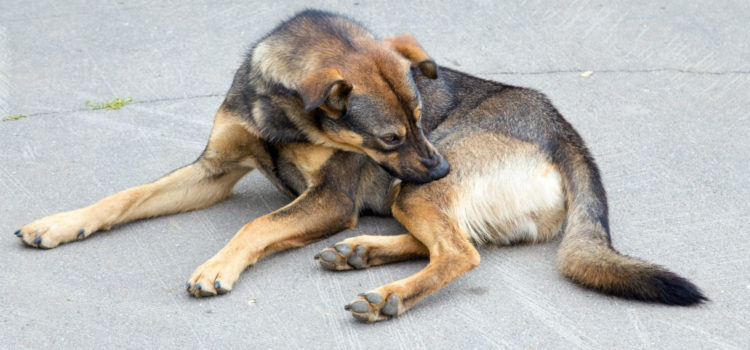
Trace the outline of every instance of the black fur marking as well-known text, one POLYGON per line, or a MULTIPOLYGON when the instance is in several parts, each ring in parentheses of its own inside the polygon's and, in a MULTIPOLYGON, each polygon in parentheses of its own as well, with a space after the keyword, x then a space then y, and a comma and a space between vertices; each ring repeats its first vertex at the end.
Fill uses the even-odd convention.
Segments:
POLYGON ((277 180, 272 183, 276 184, 283 192, 290 194, 294 197, 298 197, 300 193, 290 186, 281 175, 279 168, 280 156, 277 148, 270 144, 266 143, 266 149, 272 162, 271 172, 273 177, 277 180))
POLYGON ((296 96, 299 97, 299 93, 296 91, 290 89, 279 83, 273 82, 271 82, 271 87, 275 90, 277 91, 274 91, 282 95, 292 96, 296 96))
POLYGON ((666 270, 657 270, 637 283, 642 288, 632 287, 613 291, 613 294, 621 297, 643 301, 656 302, 671 305, 675 305, 686 306, 698 304, 709 300, 695 285, 686 279, 666 270))
POLYGON ((273 106, 269 97, 260 95, 257 100, 261 110, 259 114, 252 117, 254 124, 267 140, 280 143, 308 142, 307 138, 303 133, 288 117, 283 111, 273 106))
POLYGON ((709 300, 693 283, 677 275, 668 272, 654 277, 655 282, 654 285, 658 285, 660 289, 657 300, 662 303, 672 305, 691 305, 703 302, 709 300))

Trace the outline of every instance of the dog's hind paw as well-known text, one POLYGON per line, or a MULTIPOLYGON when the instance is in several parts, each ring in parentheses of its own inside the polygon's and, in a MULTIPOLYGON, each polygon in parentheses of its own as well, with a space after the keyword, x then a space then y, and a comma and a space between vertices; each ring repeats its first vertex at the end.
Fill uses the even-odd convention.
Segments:
POLYGON ((94 220, 88 216, 84 209, 73 210, 75 211, 64 212, 42 218, 28 224, 17 230, 14 234, 20 241, 29 246, 40 248, 52 248, 56 247, 60 244, 82 239, 88 236, 99 229, 94 220))
POLYGON ((325 268, 332 270, 341 270, 362 269, 368 267, 367 260, 367 247, 363 245, 358 245, 354 246, 348 243, 341 242, 332 247, 327 248, 315 255, 315 259, 325 268))
POLYGON ((388 293, 377 291, 371 291, 366 293, 362 293, 350 303, 345 306, 345 310, 350 311, 355 319, 360 321, 370 323, 391 318, 400 314, 405 310, 401 296, 396 293, 388 293))

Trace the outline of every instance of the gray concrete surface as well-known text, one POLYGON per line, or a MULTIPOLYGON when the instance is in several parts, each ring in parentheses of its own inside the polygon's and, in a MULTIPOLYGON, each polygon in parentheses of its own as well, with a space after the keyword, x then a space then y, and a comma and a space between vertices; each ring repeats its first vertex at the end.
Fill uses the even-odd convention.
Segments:
POLYGON ((39 1, 0 0, 0 116, 22 113, 28 117, 0 123, 0 231, 5 232, 0 241, 0 349, 206 348, 435 349, 499 348, 570 349, 750 349, 749 165, 750 161, 750 2, 628 1, 616 6, 606 1, 455 2, 405 1, 159 1, 39 1), (127 224, 80 242, 45 251, 23 247, 12 234, 23 224, 46 215, 87 205, 103 196, 151 180, 196 158, 203 148, 214 114, 247 47, 281 20, 307 6, 339 11, 357 18, 380 36, 412 32, 439 63, 486 78, 542 89, 584 136, 600 164, 610 200, 614 245, 623 252, 667 266, 696 282, 713 301, 699 307, 681 308, 644 304, 603 296, 572 284, 555 272, 556 243, 502 248, 482 248, 483 264, 397 319, 372 325, 356 323, 342 306, 359 292, 413 274, 425 264, 419 261, 344 273, 322 271, 312 259, 315 252, 343 238, 364 233, 398 234, 400 225, 387 218, 363 218, 359 227, 305 247, 270 256, 245 272, 230 295, 200 300, 186 295, 183 284, 194 268, 218 251, 242 224, 288 201, 256 172, 237 185, 234 197, 210 209, 127 224), (135 102, 118 111, 88 111, 83 101, 131 96, 135 102))

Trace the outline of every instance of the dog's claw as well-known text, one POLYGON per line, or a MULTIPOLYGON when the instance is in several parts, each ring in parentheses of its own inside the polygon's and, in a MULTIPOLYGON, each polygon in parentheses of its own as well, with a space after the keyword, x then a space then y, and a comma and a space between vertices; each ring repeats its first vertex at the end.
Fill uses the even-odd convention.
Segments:
POLYGON ((83 228, 78 231, 76 239, 80 239, 83 238, 83 237, 85 233, 85 228, 84 230, 83 228))
POLYGON ((21 232, 21 230, 16 230, 18 231, 14 231, 16 232, 14 233, 16 237, 21 237, 24 235, 21 232))
POLYGON ((42 242, 42 238, 40 237, 36 237, 33 241, 34 244, 38 245, 42 242))

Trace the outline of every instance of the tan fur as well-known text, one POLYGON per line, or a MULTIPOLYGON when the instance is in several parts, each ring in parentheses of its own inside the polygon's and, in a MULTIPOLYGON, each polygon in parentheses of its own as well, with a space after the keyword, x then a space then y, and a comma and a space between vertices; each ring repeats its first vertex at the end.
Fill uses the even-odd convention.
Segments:
POLYGON ((298 166, 309 185, 313 185, 317 180, 315 176, 336 150, 330 147, 305 144, 290 144, 289 146, 284 148, 281 155, 295 160, 295 164, 298 166))
MULTIPOLYGON (((361 145, 363 140, 362 136, 356 133, 347 130, 343 130, 336 133, 327 133, 326 135, 329 139, 333 141, 341 144, 354 145, 361 145)), ((359 148, 359 151, 362 152, 361 148, 359 148)))
POLYGON ((390 44, 392 48, 411 61, 416 63, 424 74, 430 77, 435 77, 437 74, 437 69, 435 64, 422 48, 414 37, 409 34, 401 34, 403 35, 384 39, 384 42, 390 44))

